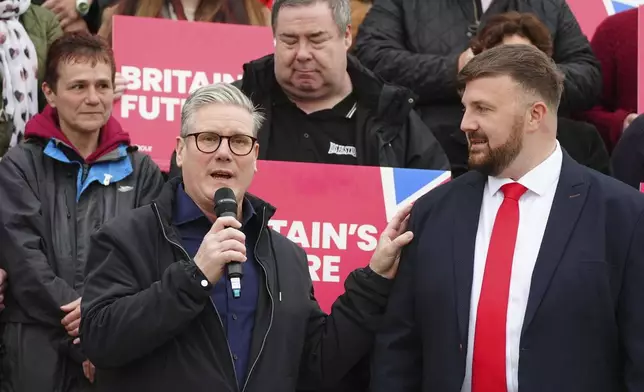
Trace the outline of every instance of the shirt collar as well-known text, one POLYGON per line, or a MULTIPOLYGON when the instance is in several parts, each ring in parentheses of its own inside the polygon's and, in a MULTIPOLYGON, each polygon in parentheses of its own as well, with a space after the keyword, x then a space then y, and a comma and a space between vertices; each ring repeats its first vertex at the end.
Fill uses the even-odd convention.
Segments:
MULTIPOLYGON (((176 193, 176 206, 173 215, 173 221, 174 225, 178 226, 204 218, 208 219, 185 191, 183 184, 179 184, 176 193)), ((248 199, 244 196, 242 207, 242 226, 246 226, 246 225, 256 213, 254 208, 248 199)))
MULTIPOLYGON (((524 186, 530 191, 542 197, 554 182, 558 181, 561 170, 563 156, 561 148, 557 140, 555 149, 548 158, 523 176, 517 182, 524 186)), ((494 196, 504 184, 515 182, 509 178, 502 178, 489 176, 487 185, 488 191, 490 196, 494 196)))

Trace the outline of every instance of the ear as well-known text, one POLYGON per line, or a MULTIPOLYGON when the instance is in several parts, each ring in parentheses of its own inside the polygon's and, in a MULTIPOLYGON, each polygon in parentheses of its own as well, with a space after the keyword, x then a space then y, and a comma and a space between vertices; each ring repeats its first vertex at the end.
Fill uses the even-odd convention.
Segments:
POLYGON ((185 142, 185 141, 182 137, 178 136, 176 139, 176 145, 175 149, 176 153, 176 157, 175 158, 177 167, 182 167, 182 164, 186 147, 185 142))
POLYGON ((539 129, 546 119, 549 112, 549 108, 543 101, 538 101, 533 104, 529 110, 528 117, 528 127, 530 131, 535 131, 539 129))
POLYGON ((56 107, 55 102, 55 94, 54 92, 46 82, 43 82, 41 87, 46 99, 48 104, 52 107, 54 108, 56 107))
POLYGON ((353 37, 351 32, 352 26, 350 25, 348 25, 345 31, 344 36, 344 41, 345 47, 347 51, 351 48, 352 42, 353 37))
POLYGON ((253 156, 254 154, 254 172, 256 172, 258 171, 257 164, 259 152, 259 147, 260 149, 259 143, 256 143, 254 149, 253 156))

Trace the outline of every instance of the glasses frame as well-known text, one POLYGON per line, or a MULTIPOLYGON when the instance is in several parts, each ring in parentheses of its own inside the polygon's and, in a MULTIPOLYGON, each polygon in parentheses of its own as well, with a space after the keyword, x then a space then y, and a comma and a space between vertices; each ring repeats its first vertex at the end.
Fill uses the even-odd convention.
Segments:
POLYGON ((189 134, 184 138, 187 138, 194 135, 195 144, 196 148, 201 152, 205 154, 212 154, 216 152, 220 147, 224 139, 227 139, 228 147, 231 153, 236 156, 247 156, 252 152, 254 147, 258 140, 258 139, 252 136, 247 135, 243 134, 237 134, 229 136, 223 136, 218 134, 214 132, 200 132, 189 134), (230 145, 230 138, 240 136, 249 138, 252 140, 252 144, 249 150, 246 154, 238 154, 234 152, 230 145), (201 149, 198 142, 198 137, 202 134, 211 134, 219 136, 219 142, 215 149, 211 151, 205 151, 201 149))

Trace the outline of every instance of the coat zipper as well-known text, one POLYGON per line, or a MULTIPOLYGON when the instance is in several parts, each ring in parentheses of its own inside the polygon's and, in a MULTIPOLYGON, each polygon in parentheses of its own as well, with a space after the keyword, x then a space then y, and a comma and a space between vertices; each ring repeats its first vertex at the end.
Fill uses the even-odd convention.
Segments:
POLYGON ((264 228, 265 222, 264 222, 266 210, 266 206, 263 206, 262 213, 262 229, 261 229, 254 247, 254 254, 257 261, 263 270, 265 278, 265 283, 268 294, 270 299, 271 305, 271 310, 269 324, 261 344, 259 352, 254 361, 247 375, 241 392, 245 392, 247 386, 253 371, 264 349, 267 337, 271 329, 273 321, 274 315, 274 300, 269 286, 268 277, 267 271, 264 265, 261 261, 258 256, 257 247, 261 238, 264 228))
MULTIPOLYGON (((153 203, 160 226, 165 239, 170 243, 182 251, 188 260, 192 260, 187 251, 179 244, 169 239, 166 233, 165 229, 161 220, 159 211, 156 203, 153 203)), ((235 385, 237 386, 237 390, 239 390, 239 386, 237 381, 237 377, 236 370, 231 348, 226 337, 226 343, 228 350, 229 356, 233 370, 235 378, 235 385)), ((222 333, 223 331, 225 335, 225 329, 222 320, 214 302, 209 294, 209 301, 213 306, 221 327, 222 333)))

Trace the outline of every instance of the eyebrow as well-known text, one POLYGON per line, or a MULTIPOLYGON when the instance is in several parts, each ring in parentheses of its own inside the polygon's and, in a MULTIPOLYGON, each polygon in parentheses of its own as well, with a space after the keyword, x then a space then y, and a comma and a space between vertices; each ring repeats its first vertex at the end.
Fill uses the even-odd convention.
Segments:
MULTIPOLYGON (((73 79, 67 83, 70 84, 81 83, 85 84, 89 83, 89 81, 85 79, 73 79)), ((98 79, 94 82, 99 83, 106 83, 111 82, 111 79, 98 79)))
MULTIPOLYGON (((324 31, 320 30, 306 35, 309 38, 317 38, 319 37, 328 34, 324 31)), ((298 34, 286 33, 282 33, 278 36, 282 37, 289 38, 298 38, 298 34)))
MULTIPOLYGON (((483 100, 475 100, 469 103, 471 104, 469 105, 484 106, 494 107, 495 105, 483 100)), ((466 104, 462 102, 463 106, 464 105, 466 104)))

